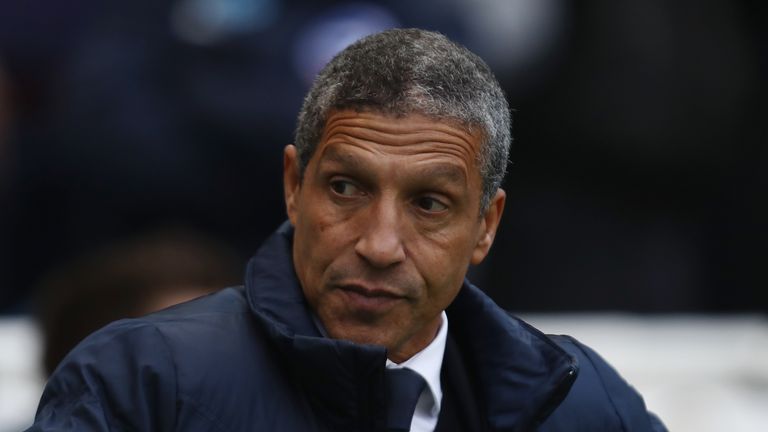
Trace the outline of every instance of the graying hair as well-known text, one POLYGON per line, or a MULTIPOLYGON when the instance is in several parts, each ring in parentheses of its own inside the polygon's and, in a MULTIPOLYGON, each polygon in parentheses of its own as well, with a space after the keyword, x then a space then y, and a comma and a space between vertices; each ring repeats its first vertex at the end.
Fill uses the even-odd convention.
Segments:
POLYGON ((489 67, 476 55, 438 33, 416 29, 393 29, 366 37, 349 46, 330 61, 318 75, 304 101, 298 120, 295 139, 299 160, 299 168, 302 175, 321 138, 328 116, 335 110, 351 109, 400 116, 417 113, 439 120, 456 122, 472 134, 478 127, 483 139, 477 162, 482 178, 481 210, 485 211, 505 176, 511 138, 509 108, 503 92, 489 67))

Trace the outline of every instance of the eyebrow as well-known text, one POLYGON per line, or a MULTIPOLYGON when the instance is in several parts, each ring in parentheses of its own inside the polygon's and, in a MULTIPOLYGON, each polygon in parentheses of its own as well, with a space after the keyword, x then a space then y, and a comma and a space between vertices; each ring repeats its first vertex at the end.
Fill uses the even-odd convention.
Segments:
POLYGON ((344 152, 340 151, 334 146, 329 146, 324 149, 321 159, 322 162, 324 160, 337 163, 344 165, 354 166, 358 166, 362 165, 362 161, 354 155, 348 152, 344 152))
POLYGON ((421 170, 423 175, 452 183, 463 184, 467 181, 464 171, 454 164, 446 163, 437 163, 424 168, 421 170))

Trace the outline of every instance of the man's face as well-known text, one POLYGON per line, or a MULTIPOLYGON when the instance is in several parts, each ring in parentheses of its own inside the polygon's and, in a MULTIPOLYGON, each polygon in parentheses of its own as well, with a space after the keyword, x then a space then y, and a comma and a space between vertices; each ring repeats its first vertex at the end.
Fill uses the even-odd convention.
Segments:
POLYGON ((503 209, 504 193, 499 190, 487 211, 480 215, 481 179, 476 161, 482 139, 456 126, 415 114, 399 118, 369 112, 337 111, 328 118, 323 135, 301 179, 298 171, 296 149, 292 146, 286 147, 284 163, 285 192, 288 215, 295 229, 293 249, 294 266, 306 298, 331 337, 387 347, 389 359, 402 362, 422 349, 433 339, 440 325, 440 314, 453 300, 459 291, 469 264, 482 262, 490 247, 503 209))

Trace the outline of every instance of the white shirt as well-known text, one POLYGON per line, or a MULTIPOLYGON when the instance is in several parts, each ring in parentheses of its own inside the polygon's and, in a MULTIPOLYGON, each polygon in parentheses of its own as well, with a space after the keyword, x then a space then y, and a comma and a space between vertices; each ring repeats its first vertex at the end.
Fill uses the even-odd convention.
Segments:
POLYGON ((442 312, 441 316, 442 320, 440 328, 436 336, 428 346, 404 362, 397 364, 387 359, 386 368, 408 368, 414 371, 424 378, 427 384, 417 403, 411 425, 411 432, 433 432, 437 423, 440 411, 442 399, 442 390, 440 377, 447 337, 448 321, 446 313, 442 312))

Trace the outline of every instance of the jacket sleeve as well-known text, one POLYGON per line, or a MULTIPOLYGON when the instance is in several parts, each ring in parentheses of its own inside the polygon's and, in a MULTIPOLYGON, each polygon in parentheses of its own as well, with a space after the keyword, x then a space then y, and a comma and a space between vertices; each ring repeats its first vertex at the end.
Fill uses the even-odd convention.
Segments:
POLYGON ((162 335, 154 325, 136 320, 123 320, 112 324, 98 331, 87 338, 68 354, 50 378, 43 392, 34 423, 27 431, 99 431, 118 430, 167 431, 174 429, 176 397, 176 373, 169 350, 162 335))
POLYGON ((571 390, 561 405, 543 425, 540 431, 558 430, 581 431, 664 432, 668 431, 658 417, 648 411, 640 394, 631 386, 603 359, 595 351, 570 337, 556 335, 553 339, 570 354, 576 358, 579 364, 579 374, 571 390))

